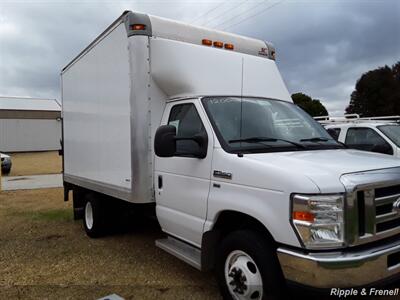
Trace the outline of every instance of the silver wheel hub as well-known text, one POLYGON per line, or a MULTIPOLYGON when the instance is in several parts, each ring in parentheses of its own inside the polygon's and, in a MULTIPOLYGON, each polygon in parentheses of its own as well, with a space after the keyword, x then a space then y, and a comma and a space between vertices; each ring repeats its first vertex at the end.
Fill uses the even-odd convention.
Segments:
POLYGON ((92 202, 87 202, 85 206, 85 222, 88 229, 91 230, 93 227, 93 209, 91 203, 92 202))
POLYGON ((257 266, 251 257, 243 251, 235 250, 228 255, 225 264, 225 277, 228 288, 233 298, 238 300, 247 299, 262 299, 263 293, 263 287, 261 275, 257 266))

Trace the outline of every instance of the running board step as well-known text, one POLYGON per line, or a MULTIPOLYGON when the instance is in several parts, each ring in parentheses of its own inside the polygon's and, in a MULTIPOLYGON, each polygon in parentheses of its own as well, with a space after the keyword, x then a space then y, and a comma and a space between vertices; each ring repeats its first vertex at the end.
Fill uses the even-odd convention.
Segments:
POLYGON ((201 271, 201 251, 197 248, 179 240, 172 237, 168 237, 168 238, 156 240, 156 246, 171 254, 189 264, 201 271))

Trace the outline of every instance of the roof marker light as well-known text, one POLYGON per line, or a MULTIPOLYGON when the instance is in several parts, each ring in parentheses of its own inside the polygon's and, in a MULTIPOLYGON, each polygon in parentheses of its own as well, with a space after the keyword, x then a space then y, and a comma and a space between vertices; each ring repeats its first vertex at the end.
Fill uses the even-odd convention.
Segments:
POLYGON ((232 44, 226 43, 224 46, 225 49, 230 50, 234 50, 234 45, 232 44))
POLYGON ((214 41, 213 44, 213 46, 219 48, 223 48, 223 44, 224 46, 223 42, 218 41, 214 41))
POLYGON ((212 41, 208 39, 203 39, 202 42, 202 44, 208 46, 212 46, 212 41))
POLYGON ((134 24, 130 26, 131 28, 131 30, 144 30, 146 29, 146 25, 142 24, 134 24))

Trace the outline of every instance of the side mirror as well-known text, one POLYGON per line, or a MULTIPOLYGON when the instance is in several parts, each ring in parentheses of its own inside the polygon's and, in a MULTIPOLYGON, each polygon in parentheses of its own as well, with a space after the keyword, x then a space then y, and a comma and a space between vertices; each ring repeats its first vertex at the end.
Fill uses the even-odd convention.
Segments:
POLYGON ((190 137, 176 137, 176 130, 175 126, 169 125, 163 125, 158 128, 155 135, 154 146, 155 154, 160 157, 171 157, 177 155, 188 155, 202 159, 207 156, 207 152, 208 138, 206 134, 198 134, 194 136, 190 137), (198 149, 193 149, 192 151, 183 153, 177 153, 177 141, 184 141, 186 140, 194 141, 198 145, 198 149))
POLYGON ((197 134, 199 135, 195 135, 192 139, 194 141, 198 144, 199 148, 199 150, 197 154, 196 152, 196 157, 203 159, 204 158, 207 156, 207 152, 208 138, 206 134, 197 134))
POLYGON ((338 132, 331 128, 329 128, 328 130, 327 128, 327 132, 331 135, 330 136, 336 140, 337 142, 339 138, 339 136, 338 132))
POLYGON ((171 157, 175 155, 176 151, 176 127, 171 125, 163 125, 158 128, 156 132, 155 137, 154 144, 155 154, 160 157, 171 157))
POLYGON ((392 147, 388 144, 377 144, 379 145, 375 145, 371 150, 373 152, 381 153, 384 154, 393 155, 393 151, 392 147))

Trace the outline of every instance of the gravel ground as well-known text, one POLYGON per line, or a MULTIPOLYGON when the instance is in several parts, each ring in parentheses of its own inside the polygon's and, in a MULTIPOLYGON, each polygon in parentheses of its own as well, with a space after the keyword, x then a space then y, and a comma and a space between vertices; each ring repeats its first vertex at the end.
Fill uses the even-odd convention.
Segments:
POLYGON ((208 273, 202 273, 155 247, 154 240, 163 235, 155 222, 141 219, 132 220, 130 231, 99 239, 90 239, 84 234, 81 222, 72 221, 71 203, 62 201, 62 189, 48 189, 11 192, 1 192, 0 197, 0 299, 94 299, 115 293, 127 299, 218 299, 219 295, 213 275, 208 273))
MULTIPOLYGON (((96 299, 115 293, 127 299, 220 299, 214 276, 210 273, 202 273, 155 247, 154 241, 163 236, 156 222, 147 219, 136 217, 129 220, 129 229, 101 239, 89 239, 83 231, 81 221, 73 221, 71 202, 63 202, 63 189, 44 189, 7 192, 0 192, 0 299, 96 299)), ((326 299, 326 297, 310 294, 306 299, 326 299)), ((292 290, 293 295, 304 295, 304 290, 292 290)), ((377 297, 374 299, 395 299, 395 297, 377 297)), ((390 288, 399 287, 400 283, 394 283, 390 288)), ((371 299, 369 296, 361 299, 371 299)))
POLYGON ((10 176, 30 175, 49 174, 61 173, 62 167, 62 159, 59 155, 57 151, 50 151, 48 152, 40 152, 18 153, 13 153, 9 154, 12 159, 12 166, 10 176))

